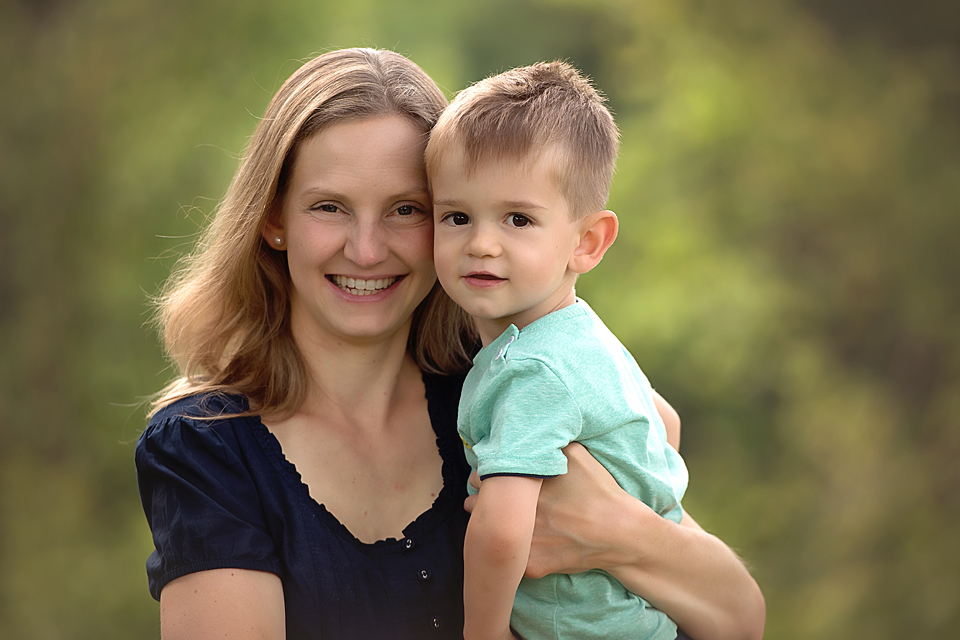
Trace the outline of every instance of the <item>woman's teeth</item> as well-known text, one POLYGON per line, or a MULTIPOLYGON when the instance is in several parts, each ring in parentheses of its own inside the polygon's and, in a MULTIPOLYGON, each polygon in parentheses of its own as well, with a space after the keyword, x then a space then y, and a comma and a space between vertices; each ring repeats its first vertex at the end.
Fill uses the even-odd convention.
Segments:
POLYGON ((398 278, 394 277, 367 280, 347 277, 339 275, 330 277, 336 285, 343 290, 354 295, 371 295, 390 287, 398 278))

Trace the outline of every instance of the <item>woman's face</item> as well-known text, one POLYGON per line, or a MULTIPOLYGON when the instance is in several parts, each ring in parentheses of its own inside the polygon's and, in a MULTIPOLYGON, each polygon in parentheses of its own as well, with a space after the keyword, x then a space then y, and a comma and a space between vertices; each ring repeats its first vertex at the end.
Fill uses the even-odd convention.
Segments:
POLYGON ((403 116, 392 115, 344 122, 327 127, 300 145, 283 201, 279 220, 266 224, 262 235, 271 246, 286 249, 291 280, 291 322, 296 339, 365 341, 400 335, 405 341, 413 312, 437 281, 432 258, 433 228, 431 206, 423 163, 425 140, 422 130, 403 116))

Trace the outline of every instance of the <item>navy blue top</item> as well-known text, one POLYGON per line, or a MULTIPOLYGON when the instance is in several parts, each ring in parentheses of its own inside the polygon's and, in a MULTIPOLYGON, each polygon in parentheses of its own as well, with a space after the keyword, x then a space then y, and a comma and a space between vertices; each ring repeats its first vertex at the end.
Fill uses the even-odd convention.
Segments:
POLYGON ((245 397, 213 395, 191 397, 168 406, 156 413, 136 445, 136 460, 141 498, 156 548, 146 563, 151 594, 158 599, 162 588, 173 579, 197 571, 221 568, 251 569, 273 573, 282 578, 288 639, 371 639, 462 638, 463 541, 468 517, 462 507, 469 470, 456 429, 457 409, 463 378, 423 375, 430 416, 442 461, 443 488, 431 508, 404 529, 404 538, 365 544, 356 539, 325 507, 312 499, 293 464, 285 459, 278 441, 256 416, 198 421, 195 417, 242 412, 248 407, 245 397))

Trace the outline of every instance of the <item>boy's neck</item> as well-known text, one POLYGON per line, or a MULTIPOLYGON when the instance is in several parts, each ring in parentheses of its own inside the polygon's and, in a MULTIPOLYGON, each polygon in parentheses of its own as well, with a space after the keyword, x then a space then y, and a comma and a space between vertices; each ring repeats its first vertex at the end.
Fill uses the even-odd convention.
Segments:
POLYGON ((572 286, 567 294, 551 305, 543 309, 529 309, 507 317, 485 319, 477 317, 474 318, 483 347, 486 347, 498 338, 509 326, 514 325, 521 330, 543 317, 577 302, 575 291, 572 286))

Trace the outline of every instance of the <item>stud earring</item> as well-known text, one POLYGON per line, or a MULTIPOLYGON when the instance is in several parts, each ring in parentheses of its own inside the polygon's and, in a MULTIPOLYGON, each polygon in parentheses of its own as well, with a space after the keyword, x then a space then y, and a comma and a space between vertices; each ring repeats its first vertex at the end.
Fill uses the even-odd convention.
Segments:
POLYGON ((276 236, 278 237, 275 237, 275 244, 278 246, 282 246, 284 243, 284 238, 280 236, 276 236))

